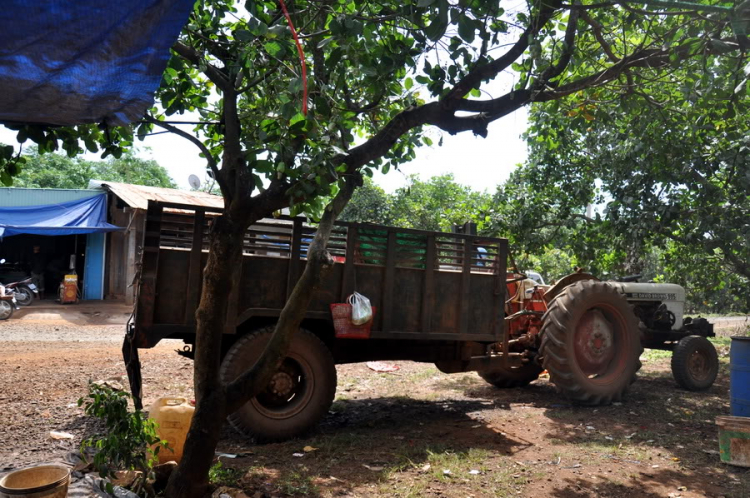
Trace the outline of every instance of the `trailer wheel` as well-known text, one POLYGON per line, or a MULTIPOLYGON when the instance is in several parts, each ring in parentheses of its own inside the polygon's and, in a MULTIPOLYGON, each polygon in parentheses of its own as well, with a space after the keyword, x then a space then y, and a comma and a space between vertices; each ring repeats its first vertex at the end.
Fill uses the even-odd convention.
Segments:
POLYGON ((586 280, 569 285, 552 300, 542 320, 540 353, 543 358, 542 365, 550 373, 550 379, 565 396, 575 402, 587 405, 601 405, 620 400, 634 380, 641 365, 639 358, 643 350, 640 342, 638 320, 625 298, 613 287, 605 282, 586 280))
POLYGON ((13 314, 14 308, 11 302, 7 300, 0 300, 0 320, 5 320, 10 318, 13 314))
POLYGON ((702 336, 693 335, 682 338, 674 349, 671 363, 672 373, 677 383, 685 389, 692 391, 702 391, 711 387, 715 380, 718 372, 719 366, 718 356, 715 348, 712 343, 702 336))
MULTIPOLYGON (((324 343, 312 333, 303 328, 293 337, 287 357, 264 391, 227 418, 234 428, 260 442, 280 441, 298 436, 315 426, 326 414, 332 403, 336 388, 336 371, 333 357, 324 343)), ((221 376, 224 383, 230 382, 253 365, 265 348, 273 332, 273 327, 267 327, 242 337, 232 345, 221 366, 221 376)))
POLYGON ((526 386, 533 381, 537 379, 543 370, 540 366, 530 363, 516 368, 496 368, 492 370, 478 372, 479 376, 488 383, 498 388, 509 388, 522 387, 526 386))

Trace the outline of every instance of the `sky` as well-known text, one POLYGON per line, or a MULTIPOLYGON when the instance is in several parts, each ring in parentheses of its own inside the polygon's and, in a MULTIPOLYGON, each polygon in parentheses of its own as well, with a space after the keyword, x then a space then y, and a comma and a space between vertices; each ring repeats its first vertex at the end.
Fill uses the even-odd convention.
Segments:
MULTIPOLYGON (((442 132, 443 146, 436 145, 442 133, 434 127, 427 132, 434 142, 433 146, 423 146, 417 150, 416 160, 402 166, 399 171, 391 171, 385 175, 377 173, 374 178, 376 183, 389 193, 407 184, 407 176, 418 173, 423 181, 433 176, 449 173, 453 173, 457 182, 471 187, 475 190, 494 192, 496 187, 507 179, 513 169, 526 158, 526 146, 519 136, 527 127, 526 110, 521 109, 490 124, 487 138, 476 137, 469 132, 452 136, 442 132)), ((148 136, 143 142, 135 141, 139 147, 138 156, 155 160, 166 169, 180 188, 189 189, 188 178, 193 173, 203 181, 205 177, 205 161, 199 157, 197 147, 185 139, 170 133, 148 136)), ((13 131, 0 127, 0 143, 18 145, 13 131)), ((99 154, 86 154, 85 158, 93 160, 99 159, 99 154)))
MULTIPOLYGON (((508 177, 517 164, 523 162, 526 156, 526 146, 519 136, 526 128, 526 110, 521 110, 490 124, 488 138, 476 137, 469 132, 453 136, 443 133, 443 147, 437 145, 440 133, 436 127, 427 131, 435 145, 429 147, 424 145, 418 149, 416 160, 402 166, 399 171, 391 171, 385 175, 377 173, 374 179, 376 183, 389 192, 407 184, 407 176, 418 173, 422 179, 453 172, 457 182, 469 186, 478 191, 492 191, 508 177)), ((148 137, 140 144, 152 150, 141 150, 139 155, 155 160, 169 171, 170 175, 181 188, 188 188, 188 176, 195 173, 202 181, 205 177, 205 161, 199 157, 197 147, 183 138, 168 133, 148 137)))

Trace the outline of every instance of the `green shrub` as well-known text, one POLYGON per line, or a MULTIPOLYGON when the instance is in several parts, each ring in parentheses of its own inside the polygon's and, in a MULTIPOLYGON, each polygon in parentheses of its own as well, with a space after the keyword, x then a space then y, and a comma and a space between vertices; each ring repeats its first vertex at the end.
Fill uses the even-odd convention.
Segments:
MULTIPOLYGON (((103 420, 105 432, 84 440, 81 444, 81 451, 85 456, 85 449, 90 447, 96 450, 92 465, 103 479, 112 478, 117 471, 140 471, 141 473, 131 485, 131 490, 140 495, 144 492, 144 485, 149 477, 153 466, 158 461, 157 456, 160 449, 167 446, 166 442, 158 437, 156 422, 148 418, 139 410, 131 412, 128 408, 129 394, 103 385, 90 383, 88 397, 78 399, 78 406, 84 406, 85 414, 103 420)), ((108 482, 105 489, 111 494, 113 490, 112 484, 108 482)))

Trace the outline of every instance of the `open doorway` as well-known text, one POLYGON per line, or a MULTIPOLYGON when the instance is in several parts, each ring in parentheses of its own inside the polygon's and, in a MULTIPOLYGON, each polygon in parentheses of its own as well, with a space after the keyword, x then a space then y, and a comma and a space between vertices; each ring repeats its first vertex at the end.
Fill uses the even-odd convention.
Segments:
POLYGON ((6 263, 0 266, 0 282, 7 283, 29 277, 32 271, 41 269, 44 283, 44 294, 39 296, 46 300, 57 300, 59 286, 64 276, 71 267, 75 269, 79 280, 79 287, 85 276, 85 258, 87 239, 87 235, 70 235, 48 236, 21 234, 0 239, 0 259, 5 259, 6 263), (35 247, 39 248, 35 256, 35 247))

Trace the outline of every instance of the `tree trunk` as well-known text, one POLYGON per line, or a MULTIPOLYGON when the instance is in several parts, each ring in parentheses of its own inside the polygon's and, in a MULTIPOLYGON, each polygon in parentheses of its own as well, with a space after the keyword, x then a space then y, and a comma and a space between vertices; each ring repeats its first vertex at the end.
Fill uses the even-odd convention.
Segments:
POLYGON ((204 281, 200 304, 196 313, 197 321, 194 372, 196 399, 196 409, 186 441, 182 460, 170 478, 165 494, 169 498, 199 498, 203 496, 208 485, 208 475, 225 418, 263 390, 287 353, 292 334, 298 330, 314 292, 332 263, 326 247, 335 219, 345 206, 361 179, 357 176, 357 180, 349 179, 327 208, 308 252, 308 264, 283 309, 270 343, 257 363, 229 386, 222 385, 219 373, 222 335, 226 322, 229 296, 232 289, 228 282, 235 282, 233 272, 241 263, 244 232, 253 219, 246 223, 235 223, 226 213, 217 219, 213 226, 208 260, 204 272, 204 281))
POLYGON ((242 251, 243 239, 247 224, 231 219, 229 214, 225 213, 214 221, 211 231, 211 239, 208 258, 204 271, 203 286, 200 303, 196 315, 197 322, 194 367, 194 384, 196 399, 196 408, 184 448, 183 459, 170 478, 165 495, 174 498, 201 498, 208 484, 208 473, 214 458, 214 453, 226 414, 226 393, 219 376, 222 336, 226 323, 228 305, 235 269, 239 267, 242 251))

